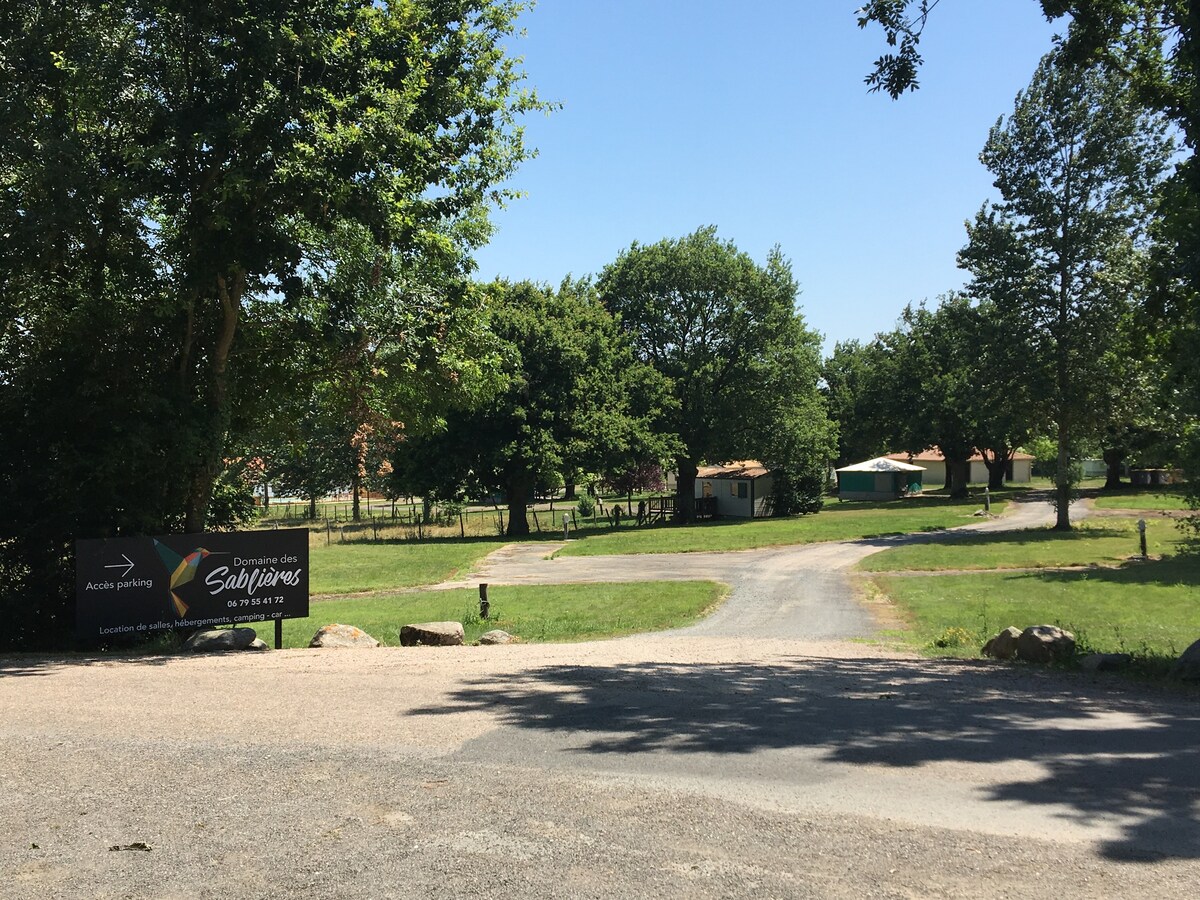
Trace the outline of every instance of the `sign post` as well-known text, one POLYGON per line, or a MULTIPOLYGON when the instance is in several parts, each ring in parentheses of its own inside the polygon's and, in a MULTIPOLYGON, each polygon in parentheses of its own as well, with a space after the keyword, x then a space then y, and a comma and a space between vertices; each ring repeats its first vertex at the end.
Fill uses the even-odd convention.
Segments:
POLYGON ((77 611, 77 634, 86 641, 124 634, 146 634, 169 630, 273 620, 277 647, 281 647, 282 619, 309 615, 308 532, 304 528, 279 530, 85 540, 76 541, 77 611))

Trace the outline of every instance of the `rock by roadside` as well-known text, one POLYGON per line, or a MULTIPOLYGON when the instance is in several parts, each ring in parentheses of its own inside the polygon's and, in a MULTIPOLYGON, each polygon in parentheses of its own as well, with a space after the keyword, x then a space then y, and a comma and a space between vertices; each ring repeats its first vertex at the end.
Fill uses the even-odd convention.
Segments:
POLYGON ((380 646, 380 642, 365 632, 354 626, 332 623, 319 629, 309 643, 309 648, 372 648, 380 646))

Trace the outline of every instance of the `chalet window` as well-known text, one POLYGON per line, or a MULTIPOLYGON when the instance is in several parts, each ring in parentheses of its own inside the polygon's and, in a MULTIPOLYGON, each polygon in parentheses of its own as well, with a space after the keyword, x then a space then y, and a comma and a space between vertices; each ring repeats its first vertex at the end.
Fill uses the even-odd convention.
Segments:
POLYGON ((737 497, 740 499, 744 499, 748 498, 748 485, 744 482, 739 482, 737 485, 737 497))

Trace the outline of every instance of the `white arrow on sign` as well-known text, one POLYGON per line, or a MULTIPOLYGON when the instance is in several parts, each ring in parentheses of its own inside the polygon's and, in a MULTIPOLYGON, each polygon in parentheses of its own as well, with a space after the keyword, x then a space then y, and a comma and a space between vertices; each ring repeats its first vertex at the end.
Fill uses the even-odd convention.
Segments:
POLYGON ((118 568, 125 567, 125 570, 120 577, 126 577, 134 566, 134 563, 130 560, 126 554, 121 554, 126 563, 113 564, 104 566, 104 568, 118 568))

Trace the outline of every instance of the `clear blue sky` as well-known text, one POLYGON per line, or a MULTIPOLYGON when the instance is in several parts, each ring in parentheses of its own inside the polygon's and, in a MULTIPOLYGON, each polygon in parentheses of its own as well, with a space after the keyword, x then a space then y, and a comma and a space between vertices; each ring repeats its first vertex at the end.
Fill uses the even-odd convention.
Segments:
POLYGON ((1035 0, 941 0, 922 39, 921 89, 894 102, 885 95, 867 93, 863 79, 886 46, 881 29, 857 29, 854 0, 543 0, 522 18, 525 36, 511 42, 510 51, 524 58, 529 84, 563 109, 524 119, 527 139, 540 153, 521 167, 508 186, 528 194, 495 213, 496 236, 476 254, 481 278, 531 279, 556 284, 566 275, 596 274, 633 242, 679 237, 707 224, 760 262, 775 243, 791 258, 805 318, 826 340, 865 339, 893 327, 905 303, 931 300, 965 282, 954 256, 965 240, 963 224, 995 190, 977 155, 992 124, 1009 110, 1063 23, 1046 23, 1035 0))

